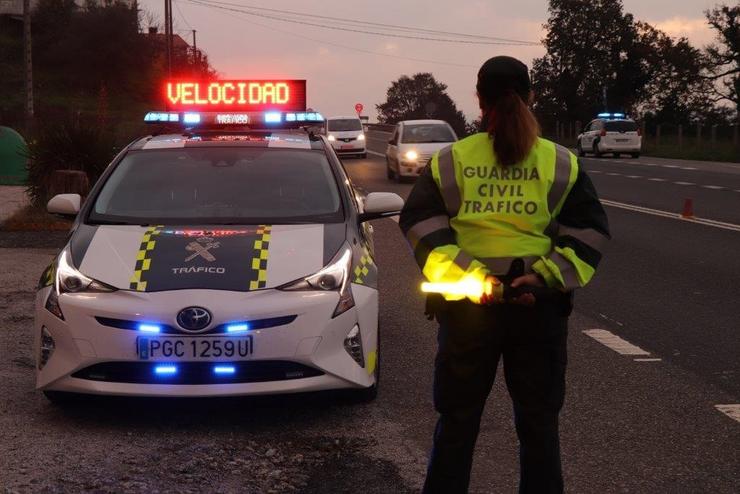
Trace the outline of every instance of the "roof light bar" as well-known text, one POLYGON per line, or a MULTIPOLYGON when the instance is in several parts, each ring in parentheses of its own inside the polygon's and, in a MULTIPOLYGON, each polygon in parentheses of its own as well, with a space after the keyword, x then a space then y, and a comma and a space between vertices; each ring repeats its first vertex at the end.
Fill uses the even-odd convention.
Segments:
POLYGON ((199 128, 233 126, 239 125, 254 128, 298 128, 307 124, 318 124, 324 122, 324 118, 319 112, 283 112, 277 111, 255 112, 158 112, 154 111, 146 114, 144 119, 145 123, 154 124, 175 124, 184 128, 199 128))
POLYGON ((154 370, 155 374, 160 375, 173 375, 177 373, 177 367, 174 365, 157 365, 159 366, 155 366, 154 370))
POLYGON ((231 365, 217 365, 213 367, 213 372, 218 375, 231 375, 235 374, 236 369, 235 366, 231 365))

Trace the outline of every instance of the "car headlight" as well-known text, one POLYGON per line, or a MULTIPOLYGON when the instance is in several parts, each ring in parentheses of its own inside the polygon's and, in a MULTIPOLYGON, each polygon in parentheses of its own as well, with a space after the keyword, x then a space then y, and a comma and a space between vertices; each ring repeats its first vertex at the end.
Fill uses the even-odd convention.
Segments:
POLYGON ((357 139, 361 141, 364 141, 365 140, 365 136, 364 134, 360 134, 357 139))
POLYGON ((406 160, 412 161, 416 161, 418 158, 418 153, 414 150, 410 150, 406 152, 404 156, 405 156, 406 160))
POLYGON ((288 291, 338 291, 340 298, 332 317, 336 317, 354 306, 354 300, 351 291, 350 277, 352 262, 352 252, 350 247, 345 243, 333 258, 326 266, 316 273, 312 275, 286 284, 278 287, 279 290, 288 291))
POLYGON ((53 286, 45 305, 46 309, 61 319, 64 319, 59 303, 58 296, 64 293, 79 293, 83 292, 90 293, 113 292, 116 288, 88 277, 75 268, 72 263, 69 250, 65 249, 60 254, 56 262, 55 276, 53 286))
POLYGON ((336 139, 334 135, 329 134, 328 136, 328 140, 334 142, 332 141, 336 141, 336 139))

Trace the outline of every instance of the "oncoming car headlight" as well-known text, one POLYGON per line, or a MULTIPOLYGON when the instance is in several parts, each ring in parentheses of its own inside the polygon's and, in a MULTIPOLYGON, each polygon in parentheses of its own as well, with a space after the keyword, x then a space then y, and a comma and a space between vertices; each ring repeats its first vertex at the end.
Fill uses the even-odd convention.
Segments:
POLYGON ((330 134, 329 134, 327 139, 330 141, 336 141, 336 139, 334 135, 330 134))
POLYGON ((357 138, 358 140, 363 141, 366 139, 364 134, 360 134, 357 138))
POLYGON ((72 263, 70 254, 68 249, 64 249, 60 254, 56 262, 56 266, 54 273, 53 287, 48 297, 45 305, 46 309, 61 319, 65 319, 58 301, 59 294, 67 293, 91 293, 114 292, 116 288, 88 277, 75 268, 72 263))
POLYGON ((418 153, 414 150, 410 150, 406 152, 404 156, 406 160, 412 161, 416 161, 418 158, 418 153))
POLYGON ((352 263, 352 252, 350 247, 345 243, 333 258, 326 266, 316 273, 312 275, 286 284, 278 287, 279 290, 288 291, 338 291, 340 298, 332 317, 336 317, 354 306, 354 300, 351 291, 350 275, 352 263))

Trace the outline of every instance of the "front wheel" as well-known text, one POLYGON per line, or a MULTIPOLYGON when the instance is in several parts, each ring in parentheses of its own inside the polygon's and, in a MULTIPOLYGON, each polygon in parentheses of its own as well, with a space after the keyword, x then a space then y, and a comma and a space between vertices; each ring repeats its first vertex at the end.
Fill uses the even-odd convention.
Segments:
POLYGON ((390 166, 390 162, 388 158, 386 156, 387 179, 392 180, 395 178, 395 174, 393 170, 392 170, 390 166))
POLYGON ((621 157, 620 153, 613 153, 614 158, 619 158, 621 157))
POLYGON ((55 391, 42 391, 45 396, 53 405, 61 407, 73 406, 79 403, 84 400, 85 396, 80 394, 67 392, 55 391))

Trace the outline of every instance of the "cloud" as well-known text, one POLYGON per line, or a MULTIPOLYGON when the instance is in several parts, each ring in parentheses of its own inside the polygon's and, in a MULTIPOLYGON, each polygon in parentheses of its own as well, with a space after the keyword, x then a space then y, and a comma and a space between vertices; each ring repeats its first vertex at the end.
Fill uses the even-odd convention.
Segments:
POLYGON ((702 46, 711 42, 714 36, 704 17, 690 18, 677 16, 668 19, 652 22, 655 27, 674 37, 686 37, 693 45, 702 46))

